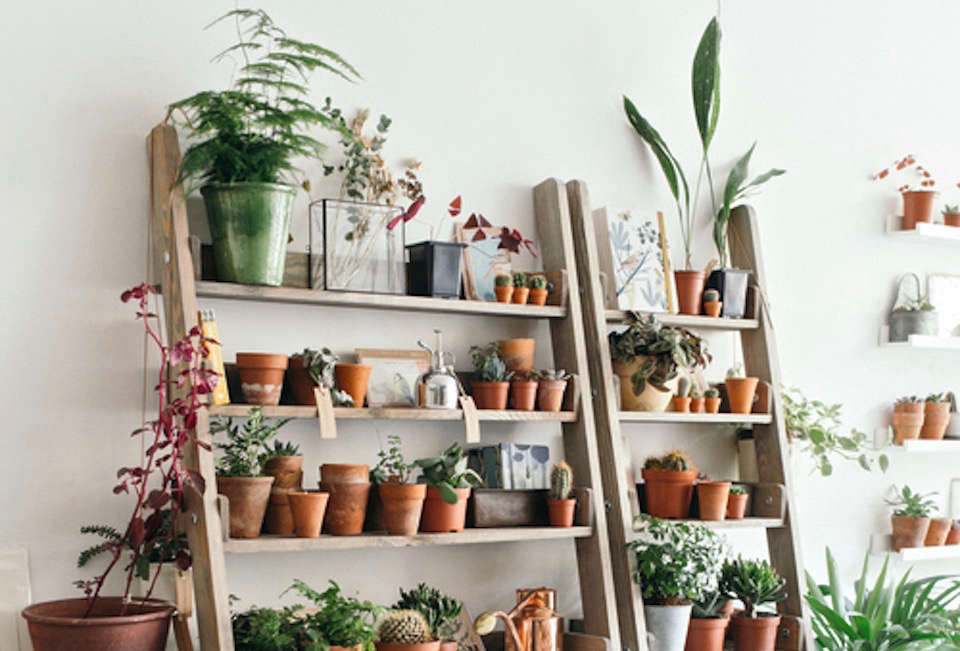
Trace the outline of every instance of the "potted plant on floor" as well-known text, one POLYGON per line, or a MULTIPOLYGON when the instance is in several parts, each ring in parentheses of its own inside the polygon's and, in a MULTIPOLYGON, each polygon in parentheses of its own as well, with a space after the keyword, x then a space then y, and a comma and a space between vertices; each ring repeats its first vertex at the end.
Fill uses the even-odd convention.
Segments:
POLYGON ((704 406, 706 413, 710 413, 715 414, 719 413, 722 400, 719 389, 712 387, 708 387, 704 392, 704 406))
POLYGON ((939 193, 934 189, 936 182, 929 171, 919 165, 913 155, 908 155, 896 161, 888 167, 873 175, 873 180, 883 180, 893 174, 912 168, 919 179, 919 183, 905 183, 898 188, 902 198, 903 208, 902 230, 914 230, 917 222, 931 222, 934 199, 939 193))
POLYGON ((378 451, 379 460, 371 474, 378 487, 378 491, 383 507, 383 520, 387 532, 392 535, 415 535, 419 527, 427 488, 424 484, 410 483, 411 473, 416 464, 408 464, 403 457, 400 437, 391 434, 388 438, 388 449, 378 451))
POLYGON ((427 484, 427 493, 421 521, 421 530, 425 532, 461 532, 465 526, 467 501, 470 495, 472 487, 482 486, 483 482, 480 476, 473 470, 467 467, 467 456, 459 444, 455 442, 442 452, 440 456, 418 459, 413 463, 422 470, 417 482, 427 484))
MULTIPOLYGON (((194 442, 194 429, 203 404, 203 396, 212 392, 218 383, 219 375, 205 367, 203 358, 213 340, 203 336, 199 326, 193 326, 183 340, 164 345, 156 329, 156 316, 150 309, 149 298, 155 291, 151 285, 142 284, 121 294, 123 303, 135 301, 137 318, 141 321, 148 340, 159 354, 159 366, 155 388, 157 415, 134 432, 134 436, 145 436, 145 452, 138 466, 120 468, 113 493, 133 495, 134 505, 126 526, 118 536, 107 536, 98 547, 110 557, 105 569, 93 579, 77 581, 73 584, 83 591, 85 597, 35 603, 22 610, 35 649, 92 649, 121 648, 125 651, 160 651, 165 648, 167 635, 175 608, 169 603, 150 598, 166 559, 160 556, 151 580, 150 556, 160 547, 167 548, 177 540, 173 527, 162 525, 176 520, 183 508, 185 491, 204 492, 203 480, 197 473, 186 470, 183 447, 194 442), (123 590, 121 596, 102 596, 102 589, 118 565, 124 567, 123 590), (143 599, 130 597, 134 579, 146 577, 152 582, 143 599)), ((185 571, 192 564, 189 549, 179 548, 175 554, 177 567, 185 571)))
POLYGON ((723 651, 725 635, 729 621, 723 612, 728 601, 717 590, 706 593, 693 603, 687 636, 684 651, 723 651))
POLYGON ((547 412, 559 412, 563 405, 564 396, 570 376, 562 369, 542 369, 537 372, 538 382, 538 410, 547 412))
POLYGON ((744 414, 751 413, 759 380, 757 377, 746 377, 742 364, 736 364, 727 371, 725 383, 729 405, 731 413, 744 414))
POLYGON ((505 274, 497 274, 494 279, 494 291, 497 298, 497 302, 502 303, 511 303, 514 289, 511 275, 505 274))
POLYGON ((903 445, 904 441, 918 438, 924 422, 924 403, 917 396, 905 396, 898 399, 895 404, 892 422, 894 433, 894 440, 897 445, 903 445))
MULTIPOLYGON (((264 456, 263 471, 265 475, 274 477, 264 525, 265 532, 278 535, 291 535, 294 531, 294 521, 288 497, 289 493, 302 491, 302 472, 303 458, 297 445, 290 443, 285 443, 275 440, 274 445, 264 456)), ((279 422, 278 427, 286 423, 289 418, 279 422)))
POLYGON ((439 651, 440 643, 423 614, 417 610, 393 610, 387 612, 378 625, 376 647, 377 651, 439 651))
POLYGON ((960 227, 960 205, 952 205, 948 204, 943 207, 942 213, 944 225, 954 227, 960 227))
POLYGON ((678 383, 677 391, 671 400, 672 411, 675 412, 687 413, 691 411, 690 407, 692 399, 690 395, 691 387, 691 380, 687 377, 680 377, 678 383))
POLYGON ((745 516, 749 496, 746 489, 743 486, 733 485, 730 489, 727 502, 726 518, 733 520, 742 520, 745 516))
POLYGON ((736 651, 774 651, 777 637, 777 631, 781 618, 773 613, 763 612, 758 609, 767 604, 774 604, 786 599, 785 587, 786 582, 767 561, 741 559, 725 561, 721 572, 720 589, 728 598, 740 600, 745 608, 743 614, 733 616, 732 621, 736 651))
POLYGON ((514 376, 512 371, 508 371, 504 362, 500 355, 499 345, 495 342, 482 346, 471 346, 470 352, 474 366, 475 378, 471 384, 471 391, 478 409, 504 410, 507 406, 510 379, 514 376))
POLYGON ((527 281, 530 291, 529 302, 534 305, 541 306, 545 306, 551 286, 544 275, 540 274, 530 275, 527 281))
POLYGON ((920 431, 920 438, 924 439, 937 440, 943 439, 951 418, 949 397, 942 393, 928 395, 924 403, 923 424, 920 431))
POLYGON ((353 134, 308 101, 310 90, 307 84, 310 74, 319 68, 351 82, 359 77, 355 69, 334 52, 318 45, 291 38, 261 10, 238 9, 227 13, 222 19, 234 19, 239 41, 214 59, 233 61, 237 54, 243 55, 234 86, 226 91, 203 91, 170 105, 168 115, 183 115, 183 124, 192 142, 182 158, 179 182, 200 182, 213 241, 218 278, 225 281, 279 286, 282 282, 295 188, 283 181, 295 172, 292 159, 303 156, 319 158, 325 147, 308 133, 317 127, 335 130, 350 138, 353 134))
POLYGON ((929 498, 937 493, 919 494, 905 484, 902 490, 898 490, 896 486, 893 487, 893 496, 885 500, 888 505, 894 507, 892 518, 893 540, 893 545, 895 552, 905 548, 923 547, 929 529, 931 516, 936 510, 936 504, 929 498))
POLYGON ((680 373, 686 373, 697 367, 704 367, 712 358, 707 351, 704 340, 686 329, 662 325, 651 315, 632 314, 627 329, 621 332, 610 332, 609 341, 614 372, 619 377, 622 409, 628 411, 650 411, 661 412, 665 410, 678 386, 680 373))
POLYGON ((340 358, 327 347, 318 350, 306 348, 300 353, 295 354, 290 357, 288 376, 291 391, 297 404, 309 406, 314 406, 316 402, 314 388, 320 386, 324 387, 330 391, 333 406, 355 407, 352 396, 336 387, 335 366, 340 358))
POLYGON ((261 407, 250 408, 242 428, 230 418, 213 420, 209 430, 214 436, 223 432, 226 436, 226 442, 217 442, 216 446, 222 453, 217 462, 217 491, 229 499, 230 536, 236 538, 254 538, 259 536, 269 500, 274 477, 264 475, 264 462, 270 455, 269 444, 287 420, 272 422, 264 418, 261 407))
POLYGON ((698 475, 698 471, 684 452, 675 450, 661 457, 650 456, 646 459, 642 472, 647 513, 658 518, 683 519, 688 517, 693 493, 693 487, 698 475))
POLYGON ((440 651, 457 651, 457 643, 456 638, 460 624, 459 620, 462 610, 462 603, 455 598, 445 595, 435 588, 420 583, 414 590, 406 591, 400 588, 400 598, 393 608, 399 610, 417 610, 423 615, 434 634, 440 641, 440 651))
POLYGON ((668 522, 642 514, 637 520, 638 538, 626 545, 635 555, 636 563, 633 578, 641 588, 647 629, 656 639, 655 648, 661 651, 682 651, 686 642, 693 602, 701 600, 709 593, 719 591, 718 578, 726 553, 724 540, 704 526, 668 522))
POLYGON ((549 496, 547 502, 550 525, 556 527, 572 527, 574 520, 576 500, 573 496, 573 470, 566 462, 561 460, 554 465, 551 471, 549 496))

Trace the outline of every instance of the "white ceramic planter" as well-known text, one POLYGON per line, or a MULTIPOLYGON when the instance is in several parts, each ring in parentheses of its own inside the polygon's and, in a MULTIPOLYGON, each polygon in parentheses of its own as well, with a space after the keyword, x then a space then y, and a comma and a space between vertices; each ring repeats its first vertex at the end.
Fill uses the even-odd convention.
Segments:
POLYGON ((654 606, 646 605, 644 609, 650 651, 684 651, 692 607, 691 605, 679 606, 654 606))
POLYGON ((634 395, 631 377, 647 358, 645 357, 636 357, 630 364, 618 361, 613 361, 613 370, 619 379, 620 387, 621 409, 625 411, 635 411, 664 412, 669 405, 671 400, 677 389, 679 382, 679 377, 664 383, 669 391, 661 391, 648 383, 642 392, 638 395, 634 395))

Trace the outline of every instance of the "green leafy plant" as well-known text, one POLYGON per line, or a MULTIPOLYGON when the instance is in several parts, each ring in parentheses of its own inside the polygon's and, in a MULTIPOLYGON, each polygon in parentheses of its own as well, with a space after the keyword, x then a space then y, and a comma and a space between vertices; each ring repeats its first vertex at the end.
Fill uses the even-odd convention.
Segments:
POLYGON ((449 504, 457 504, 458 496, 455 489, 460 489, 479 486, 483 484, 482 478, 473 470, 467 467, 467 455, 459 444, 454 442, 438 456, 419 459, 413 463, 422 470, 417 482, 436 488, 439 492, 442 499, 449 504))
POLYGON ((697 470, 685 452, 678 450, 673 450, 662 456, 653 456, 647 457, 644 463, 644 469, 651 470, 684 471, 697 470))
POLYGON ((913 518, 927 518, 934 514, 938 509, 934 501, 928 498, 938 493, 934 492, 923 494, 913 491, 909 486, 905 485, 902 489, 892 488, 893 496, 885 500, 886 504, 894 508, 894 516, 913 518))
MULTIPOLYGON (((141 552, 136 558, 134 576, 144 581, 150 581, 150 563, 174 563, 189 551, 185 534, 175 534, 172 530, 172 512, 168 509, 156 511, 159 523, 155 531, 145 537, 141 552)), ((116 528, 106 525, 85 525, 80 528, 81 534, 97 536, 103 541, 92 545, 79 552, 77 563, 77 568, 84 568, 94 558, 111 553, 115 548, 125 546, 124 537, 116 528)))
POLYGON ((389 435, 388 440, 388 446, 386 450, 381 448, 378 452, 378 462, 371 472, 374 482, 378 484, 382 484, 391 482, 404 484, 409 483, 410 474, 415 464, 408 464, 405 460, 402 453, 402 443, 400 437, 396 435, 389 435))
POLYGON ((735 485, 730 488, 730 494, 735 495, 743 495, 747 494, 747 490, 743 486, 735 485))
POLYGON ((960 629, 957 624, 958 595, 960 591, 960 583, 952 576, 935 576, 911 581, 909 569, 898 582, 889 572, 889 559, 885 559, 880 572, 871 587, 867 582, 869 555, 865 557, 859 579, 855 582, 853 599, 847 597, 839 580, 839 571, 831 550, 826 549, 828 584, 819 586, 810 574, 806 573, 807 593, 805 597, 813 613, 811 623, 818 648, 840 651, 880 651, 960 648, 960 629))
POLYGON ((510 275, 504 274, 497 274, 494 279, 495 286, 500 287, 513 287, 513 281, 510 275))
POLYGON ((505 364, 500 356, 499 344, 493 342, 484 346, 471 346, 470 351, 477 379, 484 382, 507 382, 513 377, 513 372, 508 371, 505 364))
POLYGON ((896 400, 896 404, 900 405, 903 404, 919 404, 923 402, 919 397, 915 396, 904 396, 896 400))
POLYGON ((636 518, 638 538, 626 545, 636 556, 636 567, 633 578, 641 588, 645 602, 662 605, 681 605, 703 600, 707 595, 718 590, 718 579, 723 562, 727 554, 725 540, 703 525, 692 524, 662 520, 643 514, 636 518))
POLYGON ((353 647, 359 645, 366 651, 372 651, 376 633, 374 624, 384 609, 369 601, 363 601, 344 595, 336 581, 329 581, 330 587, 321 594, 302 581, 296 579, 288 591, 293 591, 312 602, 315 608, 305 611, 296 607, 297 615, 302 624, 303 635, 316 647, 306 646, 311 651, 315 648, 325 650, 332 646, 353 647))
POLYGON ((395 609, 419 611, 426 619, 431 629, 440 640, 452 640, 458 631, 462 606, 461 602, 453 597, 445 595, 435 588, 429 586, 424 583, 419 583, 415 589, 407 591, 400 589, 400 599, 393 605, 395 609))
POLYGON ((569 464, 562 460, 556 463, 551 470, 549 495, 551 499, 558 500, 565 500, 570 498, 573 493, 573 471, 569 464))
POLYGON ((637 357, 647 357, 631 377, 634 394, 638 395, 643 392, 648 383, 662 391, 667 391, 665 384, 678 376, 680 369, 691 370, 697 367, 705 367, 712 358, 703 339, 686 329, 663 325, 652 315, 643 315, 632 313, 626 330, 619 332, 610 332, 609 339, 612 360, 631 364, 637 357))
POLYGON ((326 147, 308 133, 311 128, 319 127, 337 131, 350 138, 352 134, 337 121, 308 101, 310 75, 320 69, 350 82, 359 78, 357 71, 335 52, 316 44, 293 39, 262 10, 235 9, 210 25, 233 19, 239 40, 215 57, 215 61, 239 59, 240 65, 232 88, 224 91, 203 91, 170 105, 169 113, 181 116, 192 142, 184 154, 179 177, 179 181, 222 182, 279 182, 296 171, 291 160, 296 157, 320 157, 326 147))
POLYGON ((293 649, 302 649, 303 626, 296 616, 295 609, 290 607, 279 609, 254 607, 242 612, 232 614, 231 619, 235 648, 239 651, 289 651, 293 649))
POLYGON ((261 475, 263 464, 272 454, 269 444, 282 426, 289 422, 289 418, 271 422, 264 418, 261 407, 251 407, 242 428, 233 422, 233 418, 219 419, 212 422, 210 428, 211 434, 225 433, 227 438, 226 442, 217 442, 216 447, 223 453, 217 462, 217 474, 226 477, 256 477, 261 475))
POLYGON ((906 298, 903 304, 898 306, 894 310, 894 312, 909 312, 934 311, 935 307, 929 302, 929 294, 923 294, 919 293, 915 298, 906 298))
POLYGON ((784 600, 787 596, 784 590, 786 582, 767 561, 745 559, 741 557, 736 560, 729 560, 725 562, 721 571, 720 589, 727 597, 740 600, 743 604, 747 617, 755 618, 759 616, 758 608, 767 604, 772 604, 784 600))
POLYGON ((303 365, 315 384, 327 388, 331 393, 332 403, 336 406, 354 407, 354 403, 351 395, 336 388, 335 375, 334 369, 339 357, 328 348, 325 347, 319 350, 306 348, 300 353, 294 355, 302 360, 303 365))

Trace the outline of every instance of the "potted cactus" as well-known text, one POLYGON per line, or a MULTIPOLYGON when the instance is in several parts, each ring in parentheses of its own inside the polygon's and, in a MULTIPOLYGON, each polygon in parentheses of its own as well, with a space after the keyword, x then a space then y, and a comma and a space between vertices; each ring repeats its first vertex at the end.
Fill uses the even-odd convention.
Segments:
POLYGON ((646 459, 642 472, 647 513, 658 518, 683 519, 688 517, 693 493, 694 484, 699 473, 684 452, 675 450, 660 457, 651 456, 646 459))
POLYGON ((894 508, 892 517, 893 545, 895 552, 905 548, 923 547, 930 527, 931 516, 937 509, 930 497, 937 493, 920 494, 905 485, 901 491, 893 486, 893 496, 885 500, 886 504, 894 508))
POLYGON ((708 387, 704 392, 704 406, 706 413, 710 413, 714 414, 718 413, 722 402, 719 389, 712 387, 708 387))
POLYGON ((759 379, 755 377, 746 377, 742 364, 736 364, 727 371, 725 383, 731 413, 746 414, 751 413, 759 379))
POLYGON ((749 496, 747 490, 742 486, 735 485, 730 487, 727 503, 726 519, 739 520, 745 517, 748 500, 749 496))
POLYGON ((703 307, 706 314, 711 317, 719 317, 720 315, 723 303, 721 303, 719 289, 711 288, 705 290, 703 294, 703 307))
POLYGON ((672 411, 686 413, 690 411, 691 401, 690 393, 692 384, 690 378, 684 376, 679 378, 677 391, 671 401, 672 411))
POLYGON ((387 612, 378 625, 376 647, 377 651, 439 651, 440 641, 436 639, 425 616, 418 610, 408 609, 406 610, 395 610, 387 612))
POLYGON ((427 484, 427 492, 422 515, 420 529, 425 532, 435 533, 442 532, 461 532, 465 526, 467 501, 473 487, 483 486, 482 478, 473 470, 468 468, 466 454, 458 443, 453 443, 438 456, 419 459, 413 463, 422 470, 417 482, 427 484))
POLYGON ((513 409, 523 411, 533 411, 536 405, 537 391, 539 383, 537 373, 532 372, 520 373, 514 374, 510 386, 510 400, 513 409))
POLYGON ((942 214, 945 226, 960 227, 960 205, 952 205, 948 204, 943 207, 942 214))
POLYGON ((397 436, 392 434, 388 439, 388 449, 378 451, 378 464, 371 470, 371 475, 378 487, 378 493, 382 504, 383 524, 389 534, 410 536, 417 533, 421 519, 427 488, 423 483, 409 483, 411 472, 415 465, 406 463, 402 453, 401 439, 397 436))
POLYGON ((943 393, 928 395, 924 403, 923 424, 920 431, 920 438, 924 439, 939 440, 943 438, 951 418, 950 410, 951 406, 950 399, 943 393))
POLYGON ((527 285, 527 275, 523 272, 514 272, 512 275, 513 293, 510 301, 515 304, 526 304, 528 300, 530 291, 529 287, 527 285))
POLYGON ((570 376, 562 369, 543 369, 536 372, 539 380, 538 397, 538 409, 547 412, 557 412, 561 410, 564 396, 570 376))
POLYGON ((507 406, 510 379, 513 377, 513 372, 508 370, 500 354, 500 346, 496 343, 492 343, 485 346, 471 346, 470 351, 475 371, 475 378, 471 384, 471 391, 475 402, 478 409, 504 410, 507 406))
POLYGON ((774 651, 776 645, 777 631, 781 618, 774 613, 762 612, 758 608, 767 604, 773 604, 786 599, 785 587, 786 582, 767 561, 746 560, 741 557, 735 561, 726 561, 721 571, 720 588, 727 598, 738 599, 743 603, 744 611, 742 615, 736 615, 732 619, 735 647, 735 651, 774 651))
MULTIPOLYGON (((290 536, 294 533, 294 519, 288 495, 292 492, 302 490, 302 467, 304 458, 300 453, 299 446, 291 443, 283 443, 275 440, 273 448, 264 455, 263 474, 274 477, 264 525, 265 533, 290 536)), ((278 426, 285 424, 289 419, 280 421, 278 426)))
POLYGON ((723 651, 724 639, 729 620, 724 611, 728 601, 717 591, 705 593, 700 599, 694 601, 684 651, 723 651))
POLYGON ((328 348, 324 347, 318 350, 306 348, 301 352, 291 356, 287 375, 291 392, 296 403, 301 405, 312 406, 316 404, 314 388, 321 385, 331 391, 332 403, 336 406, 354 407, 354 402, 350 394, 336 388, 335 367, 339 357, 328 348))
POLYGON ((426 619, 435 637, 440 640, 440 651, 457 651, 458 644, 456 639, 460 625, 459 619, 463 608, 461 602, 453 597, 442 594, 438 589, 420 583, 414 590, 406 591, 400 589, 400 598, 393 608, 397 610, 415 610, 420 612, 426 619))
POLYGON ((497 298, 497 302, 504 303, 509 303, 511 302, 514 290, 511 276, 507 274, 497 274, 494 279, 494 290, 497 298))
POLYGON ((545 305, 548 297, 550 286, 545 276, 541 274, 531 275, 527 280, 527 283, 530 291, 529 302, 535 305, 541 306, 545 305))
POLYGON ((565 461, 558 461, 551 470, 549 496, 547 501, 550 523, 552 527, 569 527, 573 525, 576 501, 573 497, 573 470, 565 461))
POLYGON ((704 413, 704 400, 703 393, 698 385, 694 382, 690 389, 690 405, 689 409, 691 413, 704 413))
POLYGON ((902 445, 905 440, 918 438, 924 422, 923 403, 917 396, 905 396, 898 399, 895 404, 892 422, 894 433, 894 440, 897 445, 902 445))

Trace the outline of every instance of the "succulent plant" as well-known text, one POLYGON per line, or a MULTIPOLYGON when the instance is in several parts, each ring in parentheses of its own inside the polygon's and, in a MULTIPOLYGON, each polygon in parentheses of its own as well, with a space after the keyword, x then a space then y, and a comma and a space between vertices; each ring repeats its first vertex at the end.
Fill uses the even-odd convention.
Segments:
POLYGON ((301 456, 299 445, 289 442, 281 442, 275 439, 273 447, 266 456, 266 459, 284 456, 301 456))
POLYGON ((955 395, 952 391, 947 391, 946 396, 947 400, 952 404, 950 409, 951 413, 957 413, 957 403, 955 395))
POLYGON ((342 406, 353 407, 354 403, 350 394, 335 388, 335 382, 334 369, 339 357, 328 348, 325 347, 319 350, 306 348, 300 353, 293 355, 302 359, 303 365, 313 381, 318 386, 325 387, 331 391, 331 395, 334 406, 342 406))
POLYGON ((444 640, 454 640, 459 627, 459 620, 462 610, 462 604, 458 599, 445 595, 435 588, 431 587, 424 583, 419 583, 415 589, 407 591, 400 589, 400 598, 394 605, 394 609, 400 610, 409 609, 418 611, 424 615, 435 637, 444 640))
POLYGON ((735 365, 729 368, 726 374, 726 378, 745 378, 745 372, 742 363, 736 363, 735 365))
POLYGON ((703 292, 703 302, 716 302, 720 301, 720 294, 718 290, 714 289, 708 289, 703 292))
POLYGON ((397 610, 388 612, 378 625, 378 638, 380 642, 396 644, 418 644, 433 641, 433 633, 425 617, 419 610, 397 610))
POLYGON ((942 214, 947 215, 956 215, 960 214, 960 205, 956 205, 946 204, 942 210, 942 214))
POLYGON ((949 397, 944 393, 935 393, 927 396, 924 402, 933 403, 941 403, 950 402, 949 397))
POLYGON ((730 494, 735 495, 743 495, 748 494, 746 490, 743 486, 735 485, 730 488, 730 494))
POLYGON ((459 498, 455 489, 483 486, 483 480, 474 470, 467 467, 468 462, 466 454, 458 442, 454 442, 438 456, 418 459, 413 463, 422 470, 417 481, 436 488, 440 493, 441 498, 448 504, 456 504, 459 498))
POLYGON ((933 492, 924 494, 914 491, 906 485, 900 490, 895 485, 892 489, 893 496, 885 500, 886 504, 894 508, 894 516, 913 518, 927 518, 937 512, 938 508, 934 501, 929 498, 939 493, 933 492))
POLYGON ((896 400, 896 405, 905 404, 917 404, 923 401, 919 397, 915 396, 904 396, 896 400))
POLYGON ((679 397, 689 397, 692 383, 688 377, 684 376, 679 378, 678 384, 678 388, 676 394, 679 397))
POLYGON ((507 274, 499 274, 495 276, 494 281, 495 286, 500 287, 509 287, 513 286, 511 276, 507 274))
POLYGON ((509 381, 514 374, 508 370, 499 353, 499 344, 493 342, 484 346, 471 346, 470 351, 477 379, 484 382, 502 382, 509 381))
POLYGON ((528 286, 532 289, 547 289, 549 285, 545 276, 541 275, 534 275, 530 276, 527 282, 528 286))
POLYGON ((522 288, 527 286, 527 275, 523 272, 514 272, 512 275, 512 282, 514 287, 522 288))
POLYGON ((660 457, 651 456, 646 459, 644 465, 644 469, 654 470, 683 471, 696 470, 686 453, 679 450, 674 450, 660 457))
POLYGON ((786 582, 766 560, 748 560, 741 557, 736 560, 726 560, 721 571, 720 586, 721 590, 729 598, 738 599, 743 603, 747 617, 754 618, 759 616, 758 607, 767 604, 777 603, 787 598, 785 590, 786 582))
POLYGON ((720 391, 715 387, 711 387, 706 388, 704 392, 704 397, 709 398, 720 398, 720 391))
POLYGON ((535 374, 540 381, 559 381, 568 380, 571 376, 563 369, 542 369, 535 372, 535 374))
POLYGON ((550 480, 550 490, 549 494, 551 499, 560 500, 565 500, 571 497, 573 489, 573 472, 571 467, 565 461, 561 460, 554 465, 551 471, 550 480))

